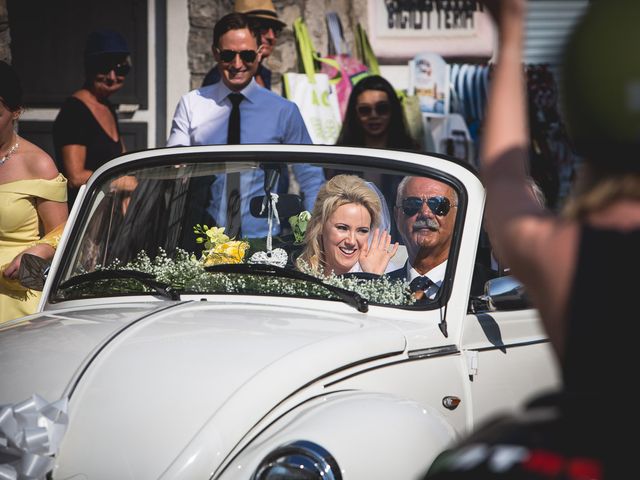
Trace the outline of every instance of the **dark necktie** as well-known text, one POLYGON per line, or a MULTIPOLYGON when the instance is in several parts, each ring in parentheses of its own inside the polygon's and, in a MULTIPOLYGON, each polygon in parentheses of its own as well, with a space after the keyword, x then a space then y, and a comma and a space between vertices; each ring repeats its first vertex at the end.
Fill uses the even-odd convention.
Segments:
POLYGON ((426 276, 418 276, 411 281, 409 287, 412 292, 422 291, 426 291, 430 286, 435 284, 426 276))
MULTIPOLYGON (((240 173, 235 172, 227 175, 227 219, 225 233, 232 238, 241 236, 241 218, 240 211, 241 207, 240 184, 240 173)), ((227 96, 232 104, 229 120, 227 144, 240 144, 240 104, 244 98, 243 94, 236 93, 232 93, 227 96)))

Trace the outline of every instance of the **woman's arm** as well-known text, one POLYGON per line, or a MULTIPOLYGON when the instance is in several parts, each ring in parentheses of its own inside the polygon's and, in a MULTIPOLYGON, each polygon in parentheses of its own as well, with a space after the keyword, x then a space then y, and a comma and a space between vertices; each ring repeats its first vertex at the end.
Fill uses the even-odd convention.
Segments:
POLYGON ((78 188, 86 183, 93 172, 86 169, 86 153, 87 149, 85 145, 71 144, 62 147, 62 158, 69 185, 74 188, 78 188))
MULTIPOLYGON (((59 202, 39 199, 37 206, 38 215, 44 227, 45 238, 49 234, 53 233, 57 235, 61 234, 62 229, 68 217, 68 210, 66 202, 59 202)), ((51 260, 54 256, 57 244, 57 239, 50 238, 46 241, 39 242, 33 246, 26 249, 16 256, 7 266, 2 273, 6 277, 12 279, 16 279, 18 274, 22 257, 25 253, 32 254, 47 260, 51 260)))
POLYGON ((487 190, 487 227, 492 243, 501 259, 507 263, 521 280, 526 281, 532 272, 530 263, 535 263, 540 240, 552 225, 544 209, 536 199, 529 185, 528 166, 529 138, 525 74, 522 53, 524 38, 526 7, 526 0, 483 0, 497 23, 499 35, 498 53, 492 76, 480 156, 482 180, 487 190))
POLYGON ((527 174, 529 154, 525 74, 522 53, 526 8, 526 0, 483 0, 497 21, 500 36, 498 55, 492 78, 480 156, 481 176, 487 191, 486 223, 492 245, 496 250, 498 257, 510 267, 512 273, 525 285, 534 305, 539 309, 547 332, 558 354, 562 359, 564 344, 564 317, 574 266, 578 230, 577 225, 559 219, 544 209, 534 192, 527 174))
MULTIPOLYGON (((57 240, 50 237, 58 237, 68 217, 68 206, 66 201, 55 201, 36 197, 36 208, 38 219, 44 233, 44 237, 34 245, 24 250, 11 261, 2 272, 5 277, 13 279, 17 278, 21 260, 23 254, 27 253, 35 255, 49 261, 54 257, 57 240)), ((25 160, 27 170, 31 178, 52 179, 58 178, 59 173, 52 159, 45 152, 25 141, 25 148, 30 150, 33 154, 28 156, 25 160)), ((66 191, 66 184, 61 184, 66 191)))

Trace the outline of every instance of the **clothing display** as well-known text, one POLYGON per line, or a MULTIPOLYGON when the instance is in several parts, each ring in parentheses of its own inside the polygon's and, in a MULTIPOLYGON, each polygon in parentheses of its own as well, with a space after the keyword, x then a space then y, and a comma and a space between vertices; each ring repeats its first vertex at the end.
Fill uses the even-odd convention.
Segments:
MULTIPOLYGON (((298 109, 295 104, 260 86, 253 79, 240 93, 245 97, 240 106, 241 119, 240 136, 243 144, 310 144, 311 140, 298 109)), ((212 85, 196 89, 184 95, 177 106, 168 140, 166 146, 174 146, 227 144, 229 118, 232 106, 228 96, 232 92, 222 81, 212 85)), ((254 217, 250 214, 249 201, 252 197, 264 194, 264 171, 257 169, 253 172, 245 172, 241 174, 240 182, 241 200, 242 234, 248 238, 265 237, 268 232, 267 219, 254 217)), ((311 212, 318 191, 325 180, 322 169, 304 164, 295 164, 293 168, 293 172, 300 186, 300 191, 304 193, 304 207, 311 212)), ((227 201, 226 197, 226 177, 218 176, 212 185, 209 212, 219 227, 226 224, 227 201)), ((271 234, 278 235, 280 226, 275 223, 271 234)))
MULTIPOLYGON (((4 271, 4 266, 13 260, 19 253, 32 246, 40 239, 38 213, 36 207, 37 198, 61 202, 67 201, 67 182, 64 175, 60 174, 52 180, 37 179, 21 180, 0 184, 0 268, 4 271)), ((24 289, 12 281, 3 278, 0 282, 0 323, 35 312, 40 296, 40 292, 24 289)))
MULTIPOLYGON (((123 150, 120 138, 119 126, 114 106, 108 102, 107 105, 113 116, 118 132, 118 139, 114 140, 107 134, 90 110, 80 99, 70 96, 63 104, 53 126, 53 138, 55 150, 56 163, 59 171, 68 177, 62 158, 62 148, 67 145, 81 145, 86 147, 85 169, 93 171, 108 161, 121 154, 123 150)), ((78 190, 69 188, 69 206, 71 207, 78 190)))

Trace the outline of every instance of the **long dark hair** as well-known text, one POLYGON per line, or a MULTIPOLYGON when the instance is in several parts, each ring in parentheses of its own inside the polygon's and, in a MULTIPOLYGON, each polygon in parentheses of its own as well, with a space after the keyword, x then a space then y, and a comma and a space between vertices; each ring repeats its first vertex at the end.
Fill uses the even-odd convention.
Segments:
POLYGON ((0 98, 8 110, 12 112, 19 111, 22 107, 22 101, 23 91, 17 74, 11 65, 3 61, 0 61, 0 98))
POLYGON ((356 112, 356 106, 359 95, 366 91, 371 90, 386 92, 391 108, 391 115, 388 134, 387 147, 401 149, 417 150, 418 146, 408 132, 401 104, 393 87, 386 79, 378 75, 371 75, 363 78, 355 84, 350 95, 342 127, 336 145, 349 146, 365 146, 365 134, 356 112))

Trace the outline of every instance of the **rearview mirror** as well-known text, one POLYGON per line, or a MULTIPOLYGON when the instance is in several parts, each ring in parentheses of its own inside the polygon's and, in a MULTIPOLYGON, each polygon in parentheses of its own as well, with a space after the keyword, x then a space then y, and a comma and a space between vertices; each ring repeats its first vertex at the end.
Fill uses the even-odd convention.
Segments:
MULTIPOLYGON (((287 219, 294 215, 298 215, 303 209, 303 205, 301 197, 295 194, 278 194, 278 200, 276 206, 279 217, 287 219)), ((250 201, 250 212, 253 217, 260 218, 267 218, 267 207, 261 212, 265 196, 252 197, 250 201)))

